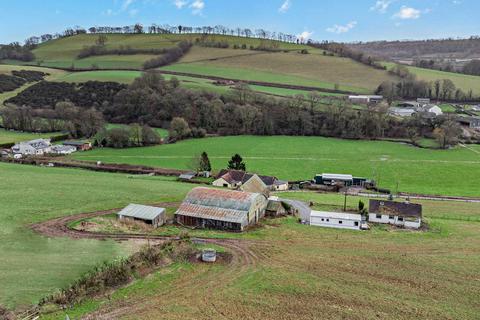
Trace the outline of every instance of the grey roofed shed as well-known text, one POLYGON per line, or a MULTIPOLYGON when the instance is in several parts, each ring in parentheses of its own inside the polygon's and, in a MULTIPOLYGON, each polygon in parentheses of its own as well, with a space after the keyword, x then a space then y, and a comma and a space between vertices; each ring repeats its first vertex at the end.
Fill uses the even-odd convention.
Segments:
POLYGON ((157 227, 164 224, 166 219, 166 212, 165 208, 154 207, 135 204, 130 204, 119 212, 118 211, 117 216, 121 219, 127 218, 135 220, 140 220, 144 221, 148 224, 150 224, 155 227, 157 227))

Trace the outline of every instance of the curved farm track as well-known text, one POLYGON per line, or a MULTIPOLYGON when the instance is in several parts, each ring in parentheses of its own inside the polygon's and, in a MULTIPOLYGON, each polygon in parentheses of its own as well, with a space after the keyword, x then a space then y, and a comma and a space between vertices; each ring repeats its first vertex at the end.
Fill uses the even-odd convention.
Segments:
MULTIPOLYGON (((220 292, 232 284, 249 270, 258 266, 259 262, 268 263, 269 257, 265 251, 270 245, 263 241, 250 240, 197 238, 193 240, 203 243, 209 243, 222 246, 233 256, 221 266, 221 272, 215 269, 219 264, 207 265, 203 264, 191 271, 182 273, 181 277, 175 280, 174 286, 166 293, 135 301, 130 298, 126 300, 121 300, 105 305, 99 310, 83 318, 86 319, 116 319, 124 317, 129 318, 153 318, 159 307, 166 308, 177 303, 177 301, 189 301, 194 309, 194 313, 189 317, 184 314, 178 314, 178 319, 238 319, 238 313, 225 312, 226 308, 231 308, 231 301, 226 301, 220 292)), ((117 212, 119 208, 88 213, 84 213, 62 217, 31 225, 34 231, 49 237, 67 237, 75 239, 97 239, 101 240, 110 239, 119 241, 138 240, 162 241, 172 239, 172 237, 135 234, 128 234, 96 233, 68 228, 69 223, 84 219, 101 216, 117 212)), ((167 207, 176 207, 179 203, 159 203, 158 206, 167 207)), ((172 320, 177 318, 172 315, 172 320)))

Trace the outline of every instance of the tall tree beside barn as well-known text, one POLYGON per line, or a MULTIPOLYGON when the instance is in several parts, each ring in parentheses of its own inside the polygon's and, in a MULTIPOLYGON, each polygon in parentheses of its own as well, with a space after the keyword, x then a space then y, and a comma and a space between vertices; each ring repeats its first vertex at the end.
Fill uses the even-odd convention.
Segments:
POLYGON ((200 170, 204 172, 210 172, 212 168, 211 169, 211 164, 207 153, 205 152, 206 151, 202 152, 200 159, 200 170))
POLYGON ((229 160, 228 165, 228 169, 246 171, 246 165, 242 157, 238 154, 236 154, 229 160))

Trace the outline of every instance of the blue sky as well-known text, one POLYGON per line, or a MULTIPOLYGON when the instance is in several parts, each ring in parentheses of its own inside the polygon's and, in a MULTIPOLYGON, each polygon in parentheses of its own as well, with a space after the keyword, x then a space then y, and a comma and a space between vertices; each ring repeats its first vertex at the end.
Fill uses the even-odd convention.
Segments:
POLYGON ((76 25, 87 27, 98 25, 110 25, 121 26, 139 22, 147 25, 152 23, 163 24, 200 26, 221 24, 232 27, 264 28, 273 31, 307 35, 316 40, 356 41, 456 37, 464 37, 480 34, 480 20, 477 15, 480 10, 480 1, 475 0, 265 0, 95 0, 0 0, 0 43, 22 41, 29 36, 45 33, 54 33, 76 25))

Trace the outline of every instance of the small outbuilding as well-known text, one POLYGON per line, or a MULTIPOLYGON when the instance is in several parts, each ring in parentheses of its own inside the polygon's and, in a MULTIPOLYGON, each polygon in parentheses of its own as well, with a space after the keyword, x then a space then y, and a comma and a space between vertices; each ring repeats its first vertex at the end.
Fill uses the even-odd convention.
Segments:
POLYGON ((131 204, 116 214, 120 220, 127 219, 138 221, 142 221, 149 225, 151 225, 156 228, 162 225, 166 222, 166 212, 165 208, 156 207, 134 204, 131 204))
POLYGON ((369 222, 389 224, 417 229, 421 227, 422 217, 422 205, 406 202, 400 202, 371 199, 369 203, 369 222))
POLYGON ((310 225, 317 226, 325 227, 346 229, 359 230, 362 228, 362 217, 360 214, 348 213, 331 212, 321 211, 316 211, 312 210, 310 214, 310 225))
POLYGON ((92 149, 92 145, 90 142, 84 141, 66 141, 62 144, 66 146, 70 146, 77 147, 75 148, 79 151, 87 151, 91 149, 92 149))
POLYGON ((243 231, 247 226, 255 224, 265 215, 265 210, 267 206, 267 200, 264 195, 257 193, 200 187, 196 187, 190 191, 178 209, 175 214, 175 221, 179 224, 192 227, 218 229, 233 231, 243 231))
POLYGON ((267 216, 274 217, 284 216, 288 214, 288 212, 281 200, 278 197, 272 196, 268 198, 268 202, 265 215, 267 216))

